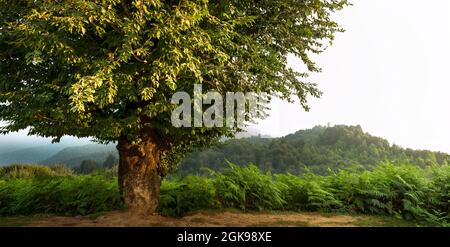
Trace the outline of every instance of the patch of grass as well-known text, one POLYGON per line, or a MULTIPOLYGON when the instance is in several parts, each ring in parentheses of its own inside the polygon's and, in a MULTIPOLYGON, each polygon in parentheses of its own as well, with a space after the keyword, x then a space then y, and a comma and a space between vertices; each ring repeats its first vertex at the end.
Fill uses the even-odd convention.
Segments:
POLYGON ((45 217, 43 216, 37 215, 35 216, 28 216, 8 217, 0 217, 0 227, 22 227, 30 225, 30 224, 43 218, 45 217))
POLYGON ((362 227, 411 227, 426 226, 430 226, 430 224, 428 223, 420 223, 422 224, 412 221, 407 221, 402 219, 398 219, 394 217, 386 216, 361 216, 355 221, 351 223, 353 224, 362 227))

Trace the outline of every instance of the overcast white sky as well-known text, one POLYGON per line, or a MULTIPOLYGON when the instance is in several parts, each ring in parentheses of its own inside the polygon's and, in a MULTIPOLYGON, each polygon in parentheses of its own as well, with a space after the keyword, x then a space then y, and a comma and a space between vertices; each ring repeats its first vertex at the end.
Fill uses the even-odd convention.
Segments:
MULTIPOLYGON (((393 143, 408 147, 450 152, 450 62, 450 1, 442 0, 379 0, 375 1, 362 0, 354 2, 353 6, 338 14, 338 20, 347 31, 337 35, 334 45, 316 59, 318 63, 323 69, 323 73, 315 75, 311 78, 325 94, 320 99, 311 101, 311 112, 305 113, 296 105, 278 101, 273 103, 271 117, 257 126, 263 133, 279 136, 319 124, 360 124, 364 130, 372 134, 386 138, 393 143)), ((301 68, 295 58, 290 61, 293 68, 301 68)))
MULTIPOLYGON (((450 0, 379 0, 375 1, 363 0, 354 0, 354 5, 337 14, 337 19, 347 31, 337 35, 334 45, 316 59, 317 63, 323 68, 323 73, 311 76, 311 80, 317 83, 324 94, 320 99, 311 100, 311 112, 305 113, 298 105, 277 101, 272 104, 271 117, 260 123, 257 127, 262 133, 274 136, 280 136, 319 124, 360 124, 364 130, 374 135, 383 137, 394 143, 407 147, 450 152, 450 116, 448 108, 450 104, 450 62, 450 0)), ((8 137, 0 136, 0 140, 23 138, 23 133, 8 137)), ((294 68, 302 68, 297 59, 291 57, 290 62, 294 68)), ((30 141, 37 142, 34 137, 30 141)))

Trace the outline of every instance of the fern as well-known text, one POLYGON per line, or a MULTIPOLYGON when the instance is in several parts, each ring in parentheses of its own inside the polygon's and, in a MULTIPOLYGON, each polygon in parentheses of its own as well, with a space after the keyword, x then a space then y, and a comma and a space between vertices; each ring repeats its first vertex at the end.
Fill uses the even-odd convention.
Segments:
MULTIPOLYGON (((320 176, 308 172, 300 176, 289 174, 277 174, 265 173, 252 164, 242 168, 229 162, 227 169, 222 172, 211 172, 210 176, 191 176, 166 179, 162 182, 159 212, 164 215, 182 216, 196 210, 234 208, 245 210, 281 210, 342 212, 385 215, 390 215, 411 220, 424 221, 443 226, 449 226, 450 218, 450 165, 423 168, 407 165, 396 166, 388 163, 379 166, 371 171, 338 171, 326 176, 320 176)), ((123 208, 119 196, 116 178, 113 171, 100 171, 90 175, 74 175, 63 168, 44 168, 37 166, 15 166, 0 169, 0 215, 25 215, 41 213, 76 215, 82 215, 123 208)))

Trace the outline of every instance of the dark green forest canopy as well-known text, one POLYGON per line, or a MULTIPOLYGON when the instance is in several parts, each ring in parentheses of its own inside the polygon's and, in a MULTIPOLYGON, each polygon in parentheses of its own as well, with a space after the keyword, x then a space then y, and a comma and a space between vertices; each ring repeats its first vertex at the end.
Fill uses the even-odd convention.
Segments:
POLYGON ((236 129, 215 128, 211 129, 173 128, 170 124, 170 113, 174 106, 170 104, 170 97, 177 90, 192 92, 193 83, 203 83, 203 90, 255 92, 264 92, 287 99, 297 95, 303 107, 307 109, 307 96, 319 97, 320 93, 315 84, 307 81, 307 73, 321 71, 309 56, 323 51, 332 41, 335 33, 343 30, 331 18, 332 13, 340 10, 349 3, 345 0, 265 0, 261 1, 245 0, 232 1, 182 0, 161 1, 157 0, 0 0, 0 120, 8 123, 0 130, 5 133, 28 128, 30 134, 58 139, 64 136, 93 137, 99 141, 106 142, 113 141, 126 134, 127 138, 137 140, 148 129, 158 132, 167 148, 207 143, 224 134, 232 134, 236 129), (286 57, 290 53, 301 58, 308 70, 302 72, 294 71, 288 67, 286 57))
POLYGON ((295 133, 279 138, 266 138, 256 137, 228 140, 220 145, 194 152, 188 155, 181 165, 181 173, 202 173, 202 167, 217 170, 227 167, 226 160, 242 166, 252 163, 264 170, 276 173, 301 173, 307 169, 317 174, 326 174, 330 170, 349 169, 370 170, 384 162, 392 162, 399 165, 410 164, 422 167, 433 165, 441 165, 450 164, 450 156, 444 153, 421 150, 406 149, 396 145, 392 145, 385 139, 373 136, 363 131, 360 126, 342 126, 333 127, 317 126, 311 129, 301 130, 295 133))

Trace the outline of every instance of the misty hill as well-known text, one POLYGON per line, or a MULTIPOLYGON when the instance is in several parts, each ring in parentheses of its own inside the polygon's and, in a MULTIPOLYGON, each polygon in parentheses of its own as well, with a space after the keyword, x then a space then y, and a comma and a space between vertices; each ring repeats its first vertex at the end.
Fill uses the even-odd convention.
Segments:
POLYGON ((89 144, 81 146, 71 147, 65 148, 54 155, 46 159, 39 162, 40 164, 49 165, 63 164, 72 167, 79 166, 83 160, 91 160, 101 164, 106 158, 110 153, 118 157, 117 151, 114 144, 105 145, 97 144, 89 144))
POLYGON ((49 145, 44 145, 32 147, 24 148, 20 148, 20 145, 14 145, 9 147, 5 145, 3 150, 4 152, 0 154, 0 165, 9 165, 15 163, 37 163, 43 159, 45 159, 55 154, 65 147, 61 145, 55 145, 47 144, 49 145))
POLYGON ((0 166, 6 166, 15 163, 38 163, 41 161, 49 158, 57 153, 67 147, 72 147, 81 145, 85 145, 90 143, 89 139, 82 139, 70 137, 65 137, 58 143, 52 144, 50 138, 31 137, 16 133, 12 135, 0 136, 0 166))
MULTIPOLYGON (((79 166, 83 160, 87 160, 94 161, 101 164, 110 153, 117 157, 118 155, 114 145, 112 144, 105 147, 105 145, 90 143, 88 139, 79 139, 71 137, 64 137, 60 143, 54 144, 49 144, 52 140, 34 137, 25 137, 21 135, 0 136, 0 166, 5 166, 17 163, 25 164, 30 163, 47 164, 51 165, 58 164, 65 164, 69 166, 79 166)), ((253 136, 262 135, 258 130, 252 128, 248 128, 243 132, 237 133, 235 138, 247 138, 253 136)))
MULTIPOLYGON (((23 145, 17 144, 1 143, 0 141, 0 156, 2 156, 4 154, 26 148, 23 145)), ((2 158, 0 158, 0 164, 2 164, 1 161, 2 158)))
POLYGON ((34 140, 24 136, 17 137, 17 133, 14 134, 6 135, 0 135, 0 156, 4 154, 9 153, 20 150, 21 149, 25 149, 34 147, 38 147, 42 145, 46 145, 50 143, 38 143, 34 142, 34 140), (27 138, 30 140, 25 140, 23 139, 28 139, 27 138))
MULTIPOLYGON (((107 145, 95 144, 79 145, 83 143, 82 141, 74 139, 70 139, 64 143, 52 144, 46 144, 37 142, 28 144, 23 142, 13 143, 9 143, 11 140, 4 141, 0 140, 0 166, 9 165, 15 163, 35 163, 47 165, 63 164, 72 167, 78 166, 85 160, 96 161, 99 165, 104 161, 109 154, 113 154, 117 158, 118 154, 114 144, 107 145), (72 140, 73 144, 71 146, 70 144, 72 140), (77 143, 77 147, 73 145, 77 143)), ((259 131, 248 127, 245 132, 238 133, 235 138, 241 138, 259 135, 261 135, 259 131)))
POLYGON ((197 151, 187 156, 180 168, 182 173, 198 173, 203 166, 216 170, 223 168, 227 160, 239 165, 245 165, 251 162, 266 170, 277 172, 285 172, 298 173, 304 171, 306 167, 313 172, 322 174, 327 173, 329 168, 333 170, 346 168, 369 169, 387 161, 399 164, 414 164, 422 167, 434 164, 445 164, 450 163, 450 156, 446 153, 417 150, 407 149, 394 145, 390 145, 388 141, 382 138, 376 137, 364 132, 360 126, 348 126, 341 125, 332 127, 317 126, 311 129, 304 130, 279 138, 268 138, 256 137, 228 140, 218 146, 197 151))

